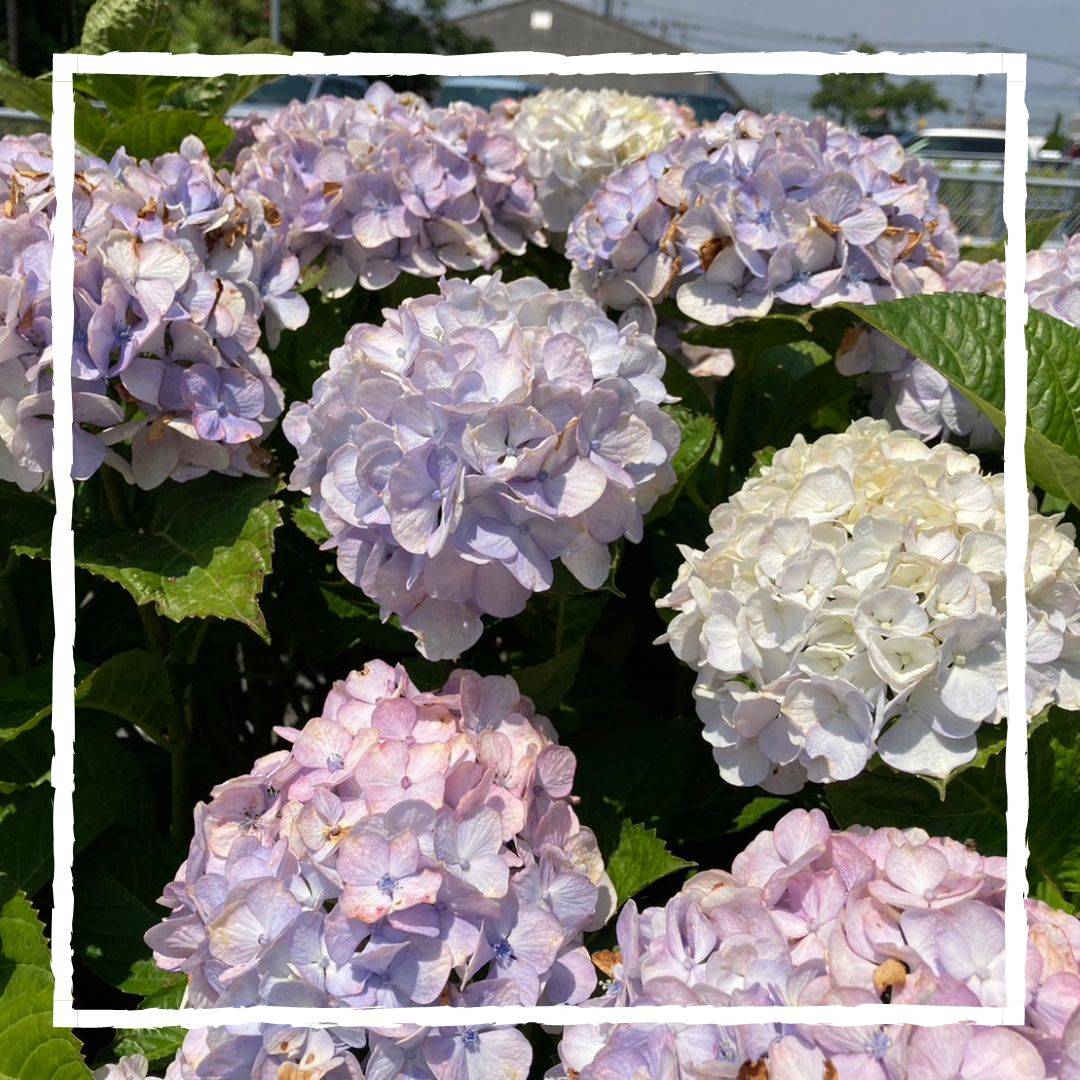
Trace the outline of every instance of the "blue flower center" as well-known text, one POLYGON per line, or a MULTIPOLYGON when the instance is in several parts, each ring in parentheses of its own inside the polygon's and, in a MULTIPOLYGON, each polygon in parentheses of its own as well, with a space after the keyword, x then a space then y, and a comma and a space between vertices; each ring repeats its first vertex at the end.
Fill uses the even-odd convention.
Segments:
POLYGON ((513 959, 513 950, 508 940, 505 938, 495 944, 493 951, 494 956, 498 961, 503 962, 513 959))
POLYGON ((439 488, 434 488, 431 493, 431 499, 437 502, 442 500, 444 496, 443 491, 439 488))
POLYGON ((124 343, 128 342, 132 339, 134 331, 133 327, 125 323, 121 323, 116 326, 115 331, 115 336, 119 342, 124 343))
POLYGON ((868 1050, 874 1057, 879 1059, 885 1055, 891 1047, 891 1039, 884 1031, 880 1030, 873 1035, 868 1044, 868 1050))
POLYGON ((468 1029, 463 1036, 463 1044, 466 1050, 475 1052, 480 1049, 480 1038, 478 1032, 474 1029, 468 1029))
POLYGON ((386 894, 392 895, 398 883, 396 878, 391 875, 388 872, 383 874, 377 883, 377 887, 386 894))
POLYGON ((768 226, 772 224, 773 216, 771 209, 765 208, 759 211, 756 218, 757 224, 764 226, 768 226))
POLYGON ((328 755, 326 759, 326 767, 331 772, 339 771, 343 767, 344 761, 343 756, 339 753, 335 752, 328 755))

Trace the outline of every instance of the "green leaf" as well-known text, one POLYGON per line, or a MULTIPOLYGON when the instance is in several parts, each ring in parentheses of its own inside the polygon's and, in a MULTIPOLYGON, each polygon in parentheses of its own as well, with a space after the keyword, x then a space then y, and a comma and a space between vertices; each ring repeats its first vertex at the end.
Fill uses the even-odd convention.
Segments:
POLYGON ((680 446, 672 461, 676 476, 675 486, 655 503, 648 516, 648 521, 654 521, 669 512, 702 462, 707 459, 716 435, 716 426, 711 416, 694 413, 682 406, 668 406, 666 411, 679 426, 681 434, 680 446))
POLYGON ((691 345, 730 349, 736 356, 760 353, 770 348, 810 338, 812 332, 810 323, 806 316, 782 313, 776 313, 757 318, 738 319, 721 326, 699 326, 688 332, 682 339, 691 345))
POLYGON ((85 524, 76 529, 76 563, 84 569, 122 585, 139 604, 154 603, 162 615, 175 621, 190 617, 212 617, 240 622, 268 641, 269 635, 257 600, 271 564, 274 531, 281 522, 280 503, 274 496, 278 486, 277 480, 212 476, 185 484, 166 484, 152 493, 150 521, 145 530, 123 529, 111 524, 85 524))
MULTIPOLYGON (((1031 252, 1040 249, 1053 235, 1069 215, 1067 211, 1044 218, 1029 218, 1026 225, 1026 251, 1031 252)), ((962 251, 962 258, 982 264, 996 260, 1003 261, 1005 257, 1005 240, 991 245, 968 248, 962 251)))
POLYGON ((570 691, 577 676, 584 650, 584 639, 580 639, 547 660, 535 665, 524 667, 513 674, 522 693, 532 699, 539 713, 550 714, 570 691))
POLYGON ((53 745, 51 729, 47 725, 39 724, 18 738, 7 743, 0 754, 0 795, 7 795, 24 788, 40 784, 48 778, 53 750, 53 745))
POLYGON ((162 658, 145 650, 132 650, 118 654, 106 661, 79 684, 74 694, 77 706, 104 712, 133 724, 163 746, 168 743, 169 727, 175 708, 166 664, 162 658))
POLYGON ((759 824, 767 815, 780 808, 790 805, 790 800, 786 798, 769 796, 759 796, 754 798, 742 808, 732 824, 730 832, 739 832, 759 824))
POLYGON ((670 874, 696 865, 672 854, 653 829, 624 820, 622 824, 618 844, 607 860, 607 870, 616 891, 620 905, 654 882, 670 874))
POLYGON ((107 108, 109 117, 114 123, 135 114, 149 112, 166 100, 170 94, 184 85, 185 80, 171 76, 126 75, 95 74, 76 76, 75 89, 90 98, 98 100, 107 108))
POLYGON ((51 711, 52 683, 51 665, 46 664, 0 680, 0 744, 13 739, 37 725, 51 711))
MULTIPOLYGON (((223 117, 228 110, 245 99, 259 87, 278 78, 278 76, 257 74, 241 76, 231 75, 212 77, 191 81, 182 96, 184 105, 214 116, 223 117)), ((257 38, 247 42, 236 51, 240 53, 276 54, 287 55, 291 52, 288 48, 267 38, 257 38)))
POLYGON ((142 939, 145 932, 167 914, 156 902, 164 883, 171 879, 183 856, 152 829, 123 827, 117 824, 101 835, 96 842, 77 857, 74 869, 76 902, 74 911, 73 944, 75 957, 108 983, 122 986, 133 973, 135 963, 146 960, 149 949, 142 939))
MULTIPOLYGON (((194 110, 178 109, 156 109, 151 111, 136 113, 118 123, 108 123, 98 134, 97 145, 87 147, 97 154, 110 157, 118 148, 124 148, 131 157, 150 159, 178 149, 182 141, 190 134, 201 140, 211 158, 218 156, 230 145, 234 136, 232 129, 219 118, 205 115, 194 110)), ((85 143, 84 133, 79 133, 79 141, 85 143)))
POLYGON ((291 507, 291 516, 293 521, 303 534, 316 543, 320 545, 329 539, 331 535, 318 512, 310 508, 310 499, 305 499, 302 505, 291 507))
POLYGON ((187 1033, 186 1029, 177 1027, 142 1029, 126 1031, 113 1042, 110 1058, 117 1060, 122 1057, 140 1054, 145 1057, 151 1067, 160 1063, 171 1062, 180 1048, 187 1033))
POLYGON ((52 788, 45 783, 38 786, 21 789, 0 799, 0 874, 26 893, 33 895, 49 881, 52 869, 52 788))
POLYGON ((677 404, 691 414, 712 416, 712 406, 705 391, 705 386, 702 380, 694 376, 676 359, 668 357, 663 380, 668 394, 679 399, 677 404))
POLYGON ((52 1025, 53 981, 50 968, 50 954, 43 927, 29 901, 8 882, 0 881, 0 1079, 14 1080, 89 1080, 91 1073, 82 1060, 80 1043, 70 1031, 55 1029, 52 1025))
POLYGON ((48 120, 52 114, 52 89, 51 80, 29 78, 16 70, 4 61, 0 61, 0 102, 8 108, 33 113, 43 120, 48 120))
POLYGON ((9 550, 38 557, 48 557, 52 524, 55 508, 53 502, 43 495, 21 491, 12 483, 1 483, 0 488, 0 557, 9 550))
POLYGON ((1029 741, 1028 764, 1031 797, 1028 830, 1029 858, 1029 876, 1034 892, 1074 911, 1080 903, 1080 836, 1075 825, 1080 818, 1080 786, 1076 783, 1080 772, 1080 713, 1051 709, 1050 719, 1029 741))
POLYGON ((830 356, 825 362, 819 364, 795 378, 781 394, 768 422, 762 439, 766 445, 787 446, 803 426, 808 423, 815 412, 844 398, 852 393, 853 382, 838 371, 830 356))
MULTIPOLYGON (((969 294, 933 294, 891 301, 873 306, 840 305, 902 345, 938 371, 991 420, 998 431, 1004 433, 1004 303, 1000 299, 969 294)), ((1026 451, 1028 473, 1035 484, 1080 506, 1080 331, 1043 313, 1031 311, 1027 328, 1029 397, 1026 451)))
POLYGON ((150 959, 143 959, 135 962, 118 988, 125 992, 144 998, 143 1007, 150 1007, 149 1001, 154 1001, 153 1007, 179 1007, 188 978, 182 973, 166 971, 160 968, 150 959))
POLYGON ((175 15, 167 0, 96 0, 85 17, 79 49, 82 53, 98 54, 116 51, 167 51, 175 15))

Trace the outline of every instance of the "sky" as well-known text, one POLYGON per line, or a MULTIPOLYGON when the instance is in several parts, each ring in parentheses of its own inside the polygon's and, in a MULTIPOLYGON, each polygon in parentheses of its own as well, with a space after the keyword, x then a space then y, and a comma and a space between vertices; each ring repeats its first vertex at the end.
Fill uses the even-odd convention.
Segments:
MULTIPOLYGON (((756 51, 774 49, 819 49, 842 52, 853 36, 882 48, 1016 51, 1029 53, 1028 100, 1032 132, 1045 132, 1059 111, 1068 119, 1080 111, 1080 0, 753 0, 753 4, 740 0, 613 0, 616 16, 692 51, 756 51)), ((977 89, 972 78, 938 78, 938 88, 957 108, 945 121, 951 125, 965 125, 972 103, 975 121, 1003 116, 1004 79, 988 79, 977 89)), ((731 80, 745 97, 759 107, 804 113, 816 78, 740 76, 731 80)), ((451 0, 450 14, 496 6, 504 0, 451 0)), ((603 9, 603 0, 569 0, 594 11, 603 9)))

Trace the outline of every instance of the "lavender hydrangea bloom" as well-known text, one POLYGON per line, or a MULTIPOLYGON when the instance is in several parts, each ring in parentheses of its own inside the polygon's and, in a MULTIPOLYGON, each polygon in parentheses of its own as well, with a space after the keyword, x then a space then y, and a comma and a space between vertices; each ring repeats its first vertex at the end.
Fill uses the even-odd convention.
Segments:
MULTIPOLYGON (((977 458, 946 442, 929 448, 910 432, 891 430, 885 421, 865 419, 809 445, 800 436, 734 496, 712 512, 705 551, 681 548, 685 559, 670 593, 657 603, 677 613, 660 639, 698 673, 693 695, 723 780, 787 794, 808 781, 826 783, 858 776, 876 753, 896 770, 942 779, 973 758, 981 725, 998 723, 1004 715, 1004 495, 1001 475, 982 476, 977 458)), ((1071 526, 1033 511, 1029 519, 1027 708, 1031 716, 1055 701, 1068 710, 1080 707, 1080 560, 1071 526)))
MULTIPOLYGON (((553 728, 510 679, 457 671, 438 692, 419 692, 403 670, 375 660, 332 688, 321 714, 302 727, 277 729, 291 747, 258 760, 250 774, 222 783, 195 812, 195 835, 186 861, 161 897, 171 914, 145 935, 159 967, 188 975, 186 1003, 194 1008, 258 1003, 357 1007, 459 1003, 577 1003, 592 994, 596 977, 582 944, 582 932, 604 925, 615 899, 594 837, 572 810, 573 754, 556 743, 553 728)), ((454 1062, 474 1052, 466 1032, 442 1032, 421 1048, 435 1077, 456 1076, 454 1062)), ((486 1054, 499 1054, 498 1041, 476 1034, 486 1054)))
MULTIPOLYGON (((609 980, 596 1004, 851 1005, 875 1003, 998 1006, 1004 1003, 1004 927, 1005 859, 983 857, 957 840, 930 837, 920 829, 855 829, 833 833, 821 811, 793 810, 734 859, 730 873, 715 869, 697 874, 664 906, 639 911, 628 902, 617 922, 618 949, 593 958, 609 980)), ((805 1025, 578 1027, 566 1030, 560 1048, 560 1065, 547 1074, 551 1080, 634 1080, 638 1077, 757 1076, 786 1080, 848 1076, 892 1080, 998 1076, 1072 1079, 1063 1062, 1080 1051, 1080 920, 1029 899, 1026 1022, 1023 1028, 856 1026, 844 1028, 805 1025)))
POLYGON ((4 136, 0 141, 0 193, 3 197, 3 212, 0 216, 0 480, 16 483, 23 490, 34 491, 44 484, 50 472, 52 435, 51 324, 50 277, 52 247, 50 228, 55 200, 51 179, 50 143, 46 135, 24 137, 4 136))
POLYGON ((308 307, 295 289, 300 263, 286 248, 278 209, 259 195, 232 187, 228 172, 214 170, 200 141, 189 136, 178 152, 138 163, 120 151, 108 162, 85 158, 78 163, 75 209, 75 329, 73 371, 76 407, 75 477, 84 480, 105 463, 142 488, 153 488, 167 478, 184 481, 215 471, 233 475, 266 473, 270 458, 258 445, 283 411, 283 397, 259 344, 263 328, 272 347, 284 328, 297 328, 307 320, 308 307))
POLYGON ((242 135, 247 144, 237 154, 235 185, 241 190, 257 193, 280 210, 289 247, 303 267, 315 270, 320 290, 331 296, 343 295, 359 281, 365 289, 380 290, 403 273, 436 278, 449 271, 492 267, 502 251, 522 254, 528 241, 543 245, 541 209, 524 167, 524 153, 504 122, 465 102, 434 110, 414 94, 396 94, 383 83, 374 83, 362 100, 329 98, 286 106, 242 135))
MULTIPOLYGON (((845 337, 835 361, 842 374, 860 376, 871 392, 871 411, 928 439, 939 437, 965 436, 973 447, 1000 446, 1000 437, 991 422, 941 375, 877 331, 866 328, 853 328, 845 337)), ((1026 293, 1031 307, 1080 327, 1080 233, 1069 240, 1063 249, 1028 252, 1026 293)), ((1005 274, 1003 262, 992 260, 982 264, 966 261, 956 264, 939 284, 926 282, 928 291, 977 293, 1001 298, 1004 294, 1005 274)))
POLYGON ((931 168, 907 157, 895 138, 867 139, 820 118, 808 122, 782 115, 761 117, 746 111, 723 118, 672 142, 667 148, 612 174, 571 224, 567 247, 577 280, 609 306, 626 309, 643 296, 654 302, 672 295, 684 315, 709 326, 767 313, 776 302, 817 307, 843 300, 871 302, 912 294, 950 270, 959 248, 946 208, 937 201, 938 178, 931 168))
POLYGON ((299 452, 290 487, 309 493, 332 536, 341 572, 416 635, 421 653, 433 659, 454 657, 480 637, 482 613, 506 618, 521 612, 530 594, 552 586, 554 560, 560 560, 587 587, 599 587, 610 570, 609 544, 620 537, 640 540, 644 512, 675 482, 671 459, 680 441, 677 425, 662 411, 664 356, 633 323, 618 329, 594 302, 525 278, 504 285, 497 274, 471 282, 444 280, 439 294, 407 301, 380 326, 357 325, 330 358, 330 370, 317 380, 311 402, 293 404, 283 424, 286 436, 299 452))
MULTIPOLYGON (((392 1080, 399 1077, 420 1080, 526 1080, 533 1055, 527 1037, 516 1029, 476 1026, 457 1029, 382 1029, 369 1031, 337 1028, 326 1030, 252 1025, 235 1028, 192 1029, 161 1080, 311 1080, 392 1080)), ((135 1054, 95 1072, 95 1080, 149 1080, 147 1059, 135 1054)), ((468 1004, 506 1004, 499 1000, 476 1000, 468 1004)))

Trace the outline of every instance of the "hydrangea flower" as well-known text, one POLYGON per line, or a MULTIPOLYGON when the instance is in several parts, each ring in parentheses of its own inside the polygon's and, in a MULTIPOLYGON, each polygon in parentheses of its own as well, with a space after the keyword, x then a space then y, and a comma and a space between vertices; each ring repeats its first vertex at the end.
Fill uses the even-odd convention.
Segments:
MULTIPOLYGON (((476 1026, 453 1029, 310 1029, 250 1025, 239 1028, 192 1029, 161 1080, 267 1080, 271 1077, 293 1080, 364 1080, 387 1080, 405 1075, 410 1080, 485 1080, 496 1075, 504 1080, 526 1080, 533 1055, 527 1038, 517 1029, 476 1026)), ((143 1055, 134 1055, 96 1071, 94 1080, 158 1080, 148 1076, 148 1063, 143 1055)))
POLYGON ((692 111, 669 100, 606 89, 597 90, 549 88, 534 96, 497 105, 492 113, 508 120, 511 131, 525 151, 527 172, 535 185, 547 228, 555 233, 565 233, 573 219, 610 173, 669 144, 677 136, 689 132, 694 124, 692 111))
POLYGON ((80 426, 75 443, 75 477, 85 480, 105 462, 142 488, 153 488, 167 478, 185 481, 213 471, 232 474, 265 474, 270 458, 258 445, 283 411, 283 396, 259 343, 262 329, 273 348, 283 328, 297 328, 307 320, 308 306, 295 289, 300 263, 286 248, 278 208, 257 193, 232 186, 228 172, 214 170, 199 139, 189 135, 177 152, 139 163, 120 151, 108 162, 85 158, 78 163, 75 202, 75 329, 73 378, 80 426))
POLYGON ((709 326, 766 314, 776 303, 817 307, 843 300, 871 303, 920 291, 924 282, 947 272, 957 259, 958 242, 947 211, 938 200, 938 178, 933 169, 906 155, 896 138, 867 139, 821 118, 808 122, 784 115, 759 116, 743 110, 674 140, 668 147, 611 174, 572 223, 566 248, 578 281, 608 305, 622 310, 644 298, 657 302, 671 295, 685 316, 709 326))
MULTIPOLYGON (((579 824, 571 804, 575 759, 511 679, 458 671, 435 693, 417 690, 403 668, 374 661, 333 686, 320 715, 299 728, 275 729, 291 746, 259 759, 250 773, 219 785, 195 810, 195 831, 188 857, 160 899, 170 915, 145 935, 159 967, 188 976, 185 1004, 194 1008, 257 1004, 371 1007, 375 1006, 576 1003, 593 993, 596 975, 581 941, 583 932, 604 925, 615 902, 593 833, 579 824)), ((466 1031, 433 1033, 415 1048, 438 1077, 456 1075, 450 1063, 461 1056, 455 1040, 472 1041, 466 1031)), ((488 1054, 498 1054, 498 1040, 478 1037, 488 1054)))
MULTIPOLYGON (((922 829, 831 830, 822 811, 793 810, 756 838, 734 860, 730 873, 714 869, 696 875, 663 907, 624 906, 617 923, 618 949, 594 957, 609 980, 596 1005, 853 1005, 886 1002, 913 1004, 1003 1006, 1005 859, 983 857, 957 840, 929 837, 922 829)), ((1080 1057, 1080 919, 1028 899, 1027 1012, 1022 1028, 803 1025, 575 1027, 566 1030, 560 1046, 560 1065, 546 1074, 552 1080, 635 1080, 639 1077, 767 1076, 772 1080, 808 1080, 823 1077, 871 1077, 877 1080, 936 1080, 940 1077, 1072 1078, 1080 1057)))
POLYGON ((33 491, 44 485, 51 468, 52 419, 51 347, 52 343, 50 288, 52 246, 50 228, 55 203, 49 137, 42 135, 21 137, 8 135, 0 139, 0 195, 4 200, 0 217, 0 480, 16 483, 22 490, 33 491))
POLYGON ((317 263, 319 289, 331 296, 343 295, 359 281, 365 289, 380 290, 403 273, 434 279, 449 271, 491 267, 503 251, 522 254, 528 241, 543 245, 542 216, 533 185, 524 170, 524 152, 506 127, 483 110, 461 102, 435 110, 414 94, 396 94, 383 83, 374 83, 360 100, 327 97, 285 107, 240 136, 255 141, 238 152, 235 182, 240 190, 258 193, 279 209, 289 246, 305 269, 317 263))
MULTIPOLYGON (((712 516, 705 551, 681 548, 685 559, 670 593, 657 603, 676 612, 660 639, 698 673, 693 697, 723 780, 786 794, 810 781, 824 783, 858 776, 876 753, 896 770, 943 779, 975 756, 978 731, 1004 716, 1004 509, 1002 477, 982 475, 977 458, 948 443, 929 447, 908 431, 891 431, 886 421, 865 419, 809 445, 800 435, 712 516)), ((1029 521, 1027 708, 1032 716, 1054 701, 1067 709, 1080 708, 1080 558, 1071 526, 1032 511, 1029 521)))
POLYGON ((299 453, 289 486, 307 493, 328 528, 342 573, 417 636, 420 652, 432 659, 454 657, 479 638, 482 613, 506 618, 519 613, 532 593, 550 588, 556 559, 587 587, 599 587, 610 570, 609 544, 621 537, 641 539, 643 515, 675 481, 671 460, 680 440, 677 425, 662 411, 664 358, 653 341, 632 323, 617 328, 592 300, 549 289, 534 277, 503 284, 497 274, 472 281, 443 280, 439 294, 413 299, 385 312, 385 325, 356 325, 330 357, 330 369, 317 380, 311 401, 291 406, 283 431, 299 453))

